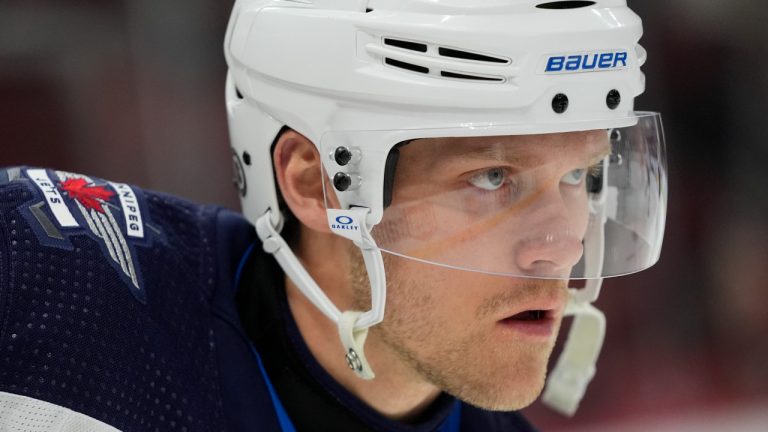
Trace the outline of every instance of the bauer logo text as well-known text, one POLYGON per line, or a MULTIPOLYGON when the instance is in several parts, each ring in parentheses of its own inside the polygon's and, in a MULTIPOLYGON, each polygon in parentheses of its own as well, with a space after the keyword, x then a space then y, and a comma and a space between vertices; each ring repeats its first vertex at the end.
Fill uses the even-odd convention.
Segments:
POLYGON ((618 70, 628 68, 628 53, 625 51, 615 51, 613 52, 605 52, 550 56, 546 58, 544 72, 548 74, 555 73, 572 73, 602 71, 618 70))

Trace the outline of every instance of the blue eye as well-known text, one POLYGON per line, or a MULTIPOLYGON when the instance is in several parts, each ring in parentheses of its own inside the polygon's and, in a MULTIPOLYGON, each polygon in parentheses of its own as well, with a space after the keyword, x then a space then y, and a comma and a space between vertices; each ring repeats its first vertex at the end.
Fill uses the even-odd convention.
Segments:
POLYGON ((468 179, 469 183, 478 188, 489 191, 493 191, 498 189, 504 185, 506 174, 505 170, 502 168, 494 168, 483 171, 478 174, 474 175, 468 179))
POLYGON ((562 177, 561 182, 573 186, 577 186, 582 182, 585 177, 587 170, 582 168, 576 169, 569 172, 569 173, 562 177))

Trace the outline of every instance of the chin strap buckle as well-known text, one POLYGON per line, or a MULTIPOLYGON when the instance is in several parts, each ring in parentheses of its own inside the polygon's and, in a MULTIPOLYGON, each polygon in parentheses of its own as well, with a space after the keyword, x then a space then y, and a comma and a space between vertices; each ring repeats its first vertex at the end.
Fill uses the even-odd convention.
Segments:
POLYGON ((344 347, 346 361, 351 370, 360 378, 367 380, 373 379, 375 375, 367 360, 364 350, 364 344, 368 334, 368 327, 356 330, 355 325, 358 319, 363 313, 358 311, 347 311, 342 313, 338 323, 339 336, 344 347))
POLYGON ((573 322, 565 346, 555 367, 548 377, 546 388, 542 396, 542 401, 551 408, 569 417, 574 415, 586 391, 588 385, 594 376, 596 371, 595 365, 603 344, 606 326, 606 320, 604 314, 590 303, 597 297, 597 292, 601 281, 590 281, 592 286, 588 288, 586 293, 571 289, 571 296, 564 315, 574 315, 573 322))

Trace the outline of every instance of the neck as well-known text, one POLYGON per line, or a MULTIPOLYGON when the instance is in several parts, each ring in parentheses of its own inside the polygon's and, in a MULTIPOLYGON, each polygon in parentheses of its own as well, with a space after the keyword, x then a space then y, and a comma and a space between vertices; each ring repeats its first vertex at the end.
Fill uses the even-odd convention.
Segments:
MULTIPOLYGON (((440 390, 415 373, 404 360, 379 338, 376 331, 370 332, 365 345, 366 355, 376 375, 373 380, 361 380, 350 370, 344 358, 344 350, 338 336, 337 326, 317 309, 298 289, 290 279, 286 278, 286 292, 290 309, 302 337, 318 363, 339 383, 355 396, 386 417, 396 420, 408 421, 417 417, 439 396, 440 390)), ((298 248, 297 252, 307 270, 336 306, 343 311, 352 309, 352 289, 348 271, 340 270, 338 264, 342 259, 337 260, 329 259, 328 253, 321 256, 312 251, 344 250, 348 245, 341 243, 339 248, 318 247, 317 242, 312 241, 313 248, 298 248)), ((323 242, 347 241, 329 235, 333 238, 317 239, 323 242)))

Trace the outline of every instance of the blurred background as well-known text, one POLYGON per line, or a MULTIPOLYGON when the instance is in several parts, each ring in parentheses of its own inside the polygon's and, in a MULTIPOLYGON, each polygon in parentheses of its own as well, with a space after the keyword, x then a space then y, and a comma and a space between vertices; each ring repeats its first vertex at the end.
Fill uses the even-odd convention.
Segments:
MULTIPOLYGON (((660 264, 634 277, 606 281, 599 305, 608 316, 608 333, 596 376, 576 417, 568 420, 536 404, 525 412, 544 431, 768 431, 768 140, 761 129, 768 124, 768 3, 764 0, 675 0, 629 0, 630 6, 645 20, 647 92, 635 103, 638 108, 663 112, 670 163, 670 203, 665 243, 660 264)), ((196 200, 238 208, 237 196, 233 187, 223 94, 226 69, 221 47, 232 1, 194 0, 177 1, 0 0, 0 165, 38 165, 78 172, 166 191, 196 200)))

